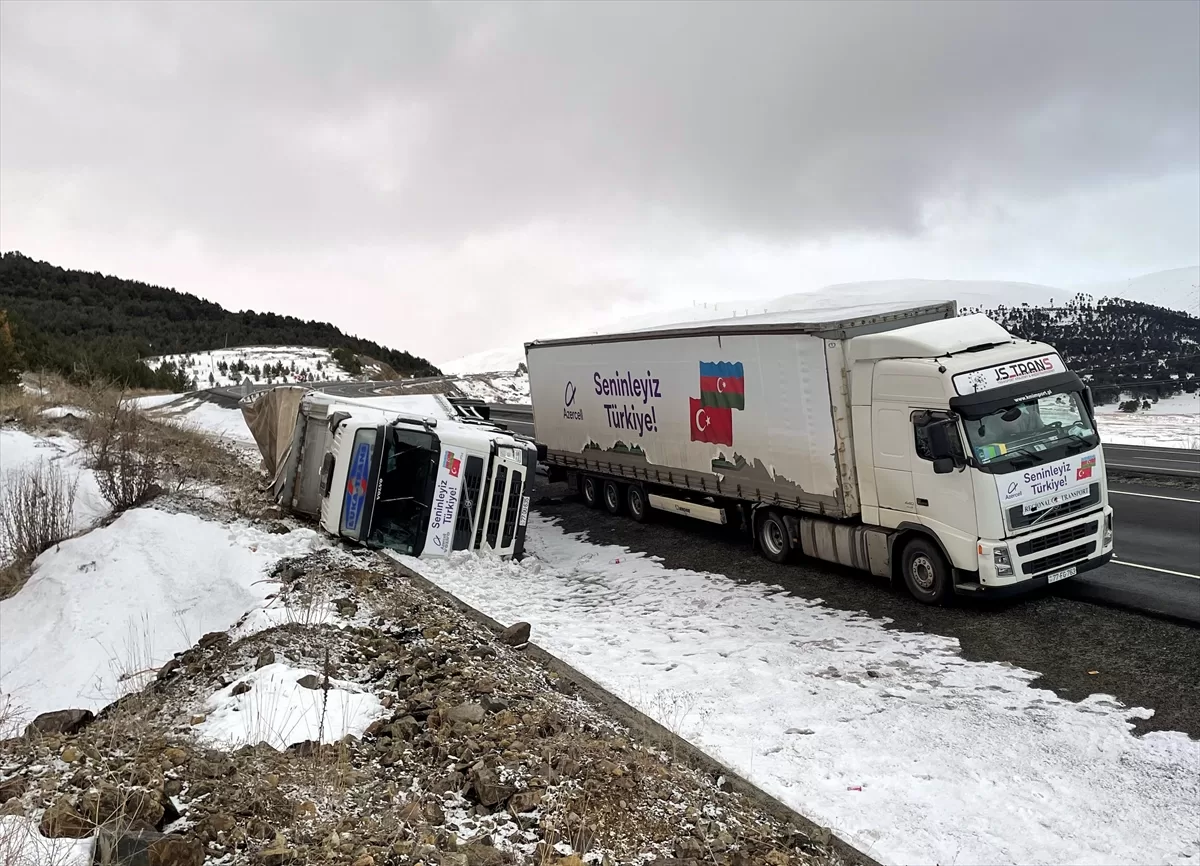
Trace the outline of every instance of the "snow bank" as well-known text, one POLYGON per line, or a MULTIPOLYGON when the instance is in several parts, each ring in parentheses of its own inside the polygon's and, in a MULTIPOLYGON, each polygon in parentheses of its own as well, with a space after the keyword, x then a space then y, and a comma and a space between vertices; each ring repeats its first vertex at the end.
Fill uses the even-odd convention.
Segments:
POLYGON ((81 442, 69 436, 37 436, 12 428, 1 428, 0 433, 0 493, 4 490, 9 471, 34 468, 40 461, 57 466, 67 478, 77 482, 73 514, 73 529, 78 531, 94 524, 109 513, 110 508, 100 491, 94 472, 85 465, 81 442))
POLYGON ((164 397, 138 398, 132 402, 147 413, 152 419, 191 428, 216 438, 243 445, 256 446, 253 438, 240 409, 225 407, 193 395, 168 395, 170 399, 164 397))
POLYGON ((0 602, 3 653, 0 659, 0 687, 31 715, 68 707, 98 709, 143 683, 145 675, 208 632, 227 629, 245 613, 261 604, 277 588, 264 576, 281 557, 302 555, 323 544, 316 532, 299 529, 285 535, 268 534, 245 524, 223 525, 186 514, 173 514, 151 509, 136 509, 125 513, 110 525, 63 544, 37 558, 31 580, 14 596, 0 602))
POLYGON ((743 585, 720 575, 672 569, 621 547, 590 544, 531 514, 527 558, 522 564, 460 554, 449 560, 402 559, 407 566, 502 622, 529 621, 535 641, 801 812, 835 829, 881 861, 900 863, 1193 863, 1200 831, 1200 744, 1174 732, 1132 736, 1130 719, 1149 716, 1100 694, 1075 703, 1029 685, 1037 674, 1005 664, 965 661, 955 639, 894 629, 864 615, 834 610, 763 585, 743 585))
POLYGON ((508 375, 493 375, 458 378, 453 381, 454 386, 467 397, 484 401, 488 403, 517 404, 526 404, 530 402, 529 380, 527 374, 514 374, 508 375))
POLYGON ((205 706, 206 720, 194 729, 202 738, 229 749, 266 742, 280 751, 293 744, 309 741, 333 743, 348 735, 360 736, 368 725, 384 713, 378 698, 354 684, 331 679, 327 697, 322 688, 310 689, 299 684, 299 680, 308 675, 320 678, 316 671, 291 667, 284 663, 274 663, 248 674, 211 697, 205 706), (247 684, 250 690, 235 695, 234 691, 247 684))

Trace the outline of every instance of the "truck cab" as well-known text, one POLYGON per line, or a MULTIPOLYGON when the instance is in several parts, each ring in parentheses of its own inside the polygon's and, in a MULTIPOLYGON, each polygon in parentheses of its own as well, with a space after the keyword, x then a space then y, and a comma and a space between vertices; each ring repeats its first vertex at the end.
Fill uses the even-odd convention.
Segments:
POLYGON ((270 398, 256 397, 242 405, 269 466, 276 500, 291 510, 315 517, 326 532, 364 545, 413 556, 442 557, 459 550, 482 550, 506 557, 522 556, 537 451, 532 441, 512 434, 473 411, 436 396, 353 399, 313 391, 287 401, 287 390, 279 388, 278 409, 270 398), (282 440, 279 432, 261 436, 256 426, 273 426, 287 431, 286 453, 276 454, 271 445, 282 440))
POLYGON ((1017 339, 985 316, 975 315, 920 324, 848 340, 846 348, 854 431, 854 456, 863 522, 890 529, 896 570, 919 601, 938 601, 954 592, 996 595, 1054 582, 1103 565, 1112 557, 1113 531, 1104 463, 1089 390, 1050 345, 1017 339))

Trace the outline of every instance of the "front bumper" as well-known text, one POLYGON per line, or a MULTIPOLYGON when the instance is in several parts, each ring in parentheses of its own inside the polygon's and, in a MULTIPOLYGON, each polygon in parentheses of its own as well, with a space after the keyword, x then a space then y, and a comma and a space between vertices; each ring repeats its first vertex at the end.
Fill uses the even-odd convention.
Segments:
POLYGON ((1105 526, 1111 525, 1112 508, 1105 506, 1092 512, 1038 531, 1026 533, 999 541, 979 539, 978 572, 959 575, 965 592, 995 596, 1024 592, 1049 584, 1049 576, 1069 568, 1076 568, 1076 574, 1095 569, 1111 560, 1113 548, 1111 534, 1106 539, 1105 526), (998 574, 995 565, 995 552, 999 548, 1006 549, 1012 568, 1013 574, 998 574))

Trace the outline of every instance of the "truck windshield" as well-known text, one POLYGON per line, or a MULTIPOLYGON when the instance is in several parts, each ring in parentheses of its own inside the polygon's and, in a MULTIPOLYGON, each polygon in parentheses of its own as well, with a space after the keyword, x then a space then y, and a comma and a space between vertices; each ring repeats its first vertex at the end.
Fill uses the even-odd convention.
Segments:
POLYGON ((433 490, 439 446, 432 434, 389 427, 380 475, 379 495, 375 505, 368 542, 372 546, 385 547, 407 555, 419 555, 423 548, 433 490))
POLYGON ((1073 391, 1044 395, 1017 403, 986 415, 964 419, 964 425, 973 455, 980 465, 1029 462, 1039 463, 1100 444, 1099 439, 1080 393, 1073 391))

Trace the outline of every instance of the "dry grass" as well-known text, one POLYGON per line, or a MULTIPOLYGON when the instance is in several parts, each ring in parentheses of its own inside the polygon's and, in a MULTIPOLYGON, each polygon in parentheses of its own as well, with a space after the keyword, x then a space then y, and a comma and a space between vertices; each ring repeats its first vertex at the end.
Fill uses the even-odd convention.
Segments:
POLYGON ((43 460, 33 465, 10 470, 5 476, 3 486, 0 490, 0 560, 7 568, 27 566, 41 553, 70 536, 73 530, 72 513, 78 482, 68 477, 57 465, 43 460))

